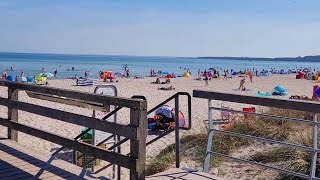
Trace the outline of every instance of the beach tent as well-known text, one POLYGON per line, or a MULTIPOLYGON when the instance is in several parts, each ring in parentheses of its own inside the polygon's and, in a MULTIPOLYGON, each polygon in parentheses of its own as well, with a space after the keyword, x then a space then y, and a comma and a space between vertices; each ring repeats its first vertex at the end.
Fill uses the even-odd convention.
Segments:
POLYGON ((101 78, 105 80, 108 79, 116 79, 115 75, 111 72, 113 71, 105 71, 101 77, 101 78))
POLYGON ((186 72, 183 74, 183 77, 190 77, 190 73, 186 72))
POLYGON ((168 74, 164 77, 169 78, 173 78, 175 77, 171 74, 168 74))
POLYGON ((27 78, 22 76, 21 78, 20 76, 20 81, 26 83, 27 82, 27 78))
POLYGON ((304 79, 306 73, 302 71, 299 71, 296 76, 297 79, 304 79))
POLYGON ((281 86, 277 86, 274 88, 274 92, 278 94, 276 95, 288 95, 288 90, 285 88, 281 86))
POLYGON ((272 73, 270 72, 261 72, 257 75, 259 76, 268 77, 272 75, 272 73))
POLYGON ((47 72, 45 73, 41 76, 48 77, 53 77, 55 75, 49 72, 47 72))
POLYGON ((47 81, 47 77, 43 76, 42 72, 41 74, 39 74, 36 78, 37 82, 38 81, 46 82, 47 81))
POLYGON ((10 74, 7 78, 8 81, 14 81, 16 79, 12 76, 10 74))
MULTIPOLYGON (((175 127, 175 119, 174 121, 175 115, 175 109, 167 105, 163 105, 165 106, 162 106, 155 111, 155 117, 153 118, 148 118, 148 128, 151 129, 158 129, 154 126, 157 126, 156 120, 157 122, 157 117, 160 116, 164 118, 161 121, 160 119, 160 123, 164 124, 168 124, 166 125, 171 128, 175 127)), ((179 127, 184 128, 188 128, 189 126, 188 121, 185 117, 181 111, 179 111, 179 127)))
POLYGON ((35 84, 36 82, 34 78, 35 77, 30 76, 28 77, 27 78, 27 83, 30 84, 35 84))
POLYGON ((163 71, 162 74, 165 75, 172 74, 172 72, 168 71, 163 71))

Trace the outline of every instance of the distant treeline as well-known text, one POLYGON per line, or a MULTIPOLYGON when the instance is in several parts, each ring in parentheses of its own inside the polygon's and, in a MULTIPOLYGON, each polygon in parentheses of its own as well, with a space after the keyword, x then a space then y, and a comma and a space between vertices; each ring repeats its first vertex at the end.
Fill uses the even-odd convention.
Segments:
POLYGON ((315 62, 320 62, 320 55, 315 55, 317 56, 313 56, 295 57, 286 57, 270 58, 266 58, 256 57, 258 58, 252 57, 197 57, 200 59, 213 59, 236 60, 256 60, 273 61, 292 61, 315 62))

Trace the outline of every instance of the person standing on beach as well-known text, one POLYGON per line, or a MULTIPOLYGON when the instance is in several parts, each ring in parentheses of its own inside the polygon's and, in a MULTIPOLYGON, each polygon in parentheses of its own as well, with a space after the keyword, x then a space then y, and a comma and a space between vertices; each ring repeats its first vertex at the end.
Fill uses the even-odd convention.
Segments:
POLYGON ((129 67, 126 71, 127 78, 131 77, 130 76, 129 67))
POLYGON ((245 89, 244 85, 245 81, 245 77, 241 79, 240 83, 239 90, 244 91, 245 89))
POLYGON ((42 66, 42 71, 40 72, 44 73, 45 72, 45 68, 43 67, 42 66))
POLYGON ((249 73, 249 78, 251 83, 253 83, 253 72, 251 70, 249 73))
POLYGON ((205 79, 204 77, 205 82, 205 86, 208 86, 208 74, 206 70, 204 72, 205 79))
POLYGON ((24 77, 24 71, 22 69, 21 72, 20 77, 24 77))
POLYGON ((224 78, 222 79, 227 80, 227 72, 228 71, 224 70, 224 76, 223 74, 224 78))
POLYGON ((54 77, 57 77, 57 68, 54 72, 54 77))

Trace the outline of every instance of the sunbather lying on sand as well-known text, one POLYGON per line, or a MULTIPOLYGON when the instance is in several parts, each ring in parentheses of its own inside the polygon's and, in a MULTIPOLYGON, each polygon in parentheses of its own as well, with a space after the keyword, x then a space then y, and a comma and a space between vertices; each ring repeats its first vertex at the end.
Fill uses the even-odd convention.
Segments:
POLYGON ((164 87, 158 88, 158 90, 175 90, 175 87, 174 89, 171 85, 170 87, 166 87, 168 88, 164 87))

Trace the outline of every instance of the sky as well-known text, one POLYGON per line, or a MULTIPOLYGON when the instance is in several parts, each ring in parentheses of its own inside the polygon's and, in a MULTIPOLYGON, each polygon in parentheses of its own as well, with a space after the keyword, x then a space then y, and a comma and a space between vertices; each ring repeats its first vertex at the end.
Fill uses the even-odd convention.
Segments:
POLYGON ((133 55, 158 56, 181 56, 185 57, 204 56, 237 56, 260 57, 280 57, 314 55, 320 54, 320 0, 111 0, 0 0, 0 52, 24 52, 47 53, 80 54, 133 55))

